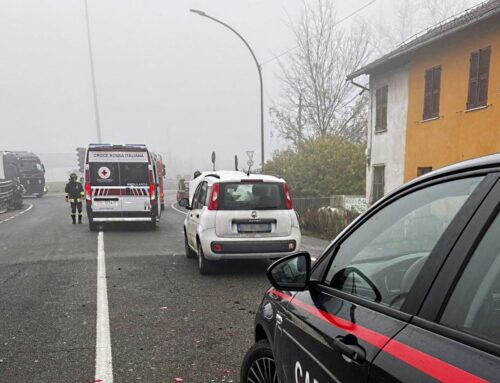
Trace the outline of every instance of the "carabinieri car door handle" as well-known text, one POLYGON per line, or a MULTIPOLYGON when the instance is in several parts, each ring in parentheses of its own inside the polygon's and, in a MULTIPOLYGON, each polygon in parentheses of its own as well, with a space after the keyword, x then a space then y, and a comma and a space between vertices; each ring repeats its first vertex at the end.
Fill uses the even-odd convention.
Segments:
POLYGON ((360 364, 364 363, 366 358, 366 354, 364 350, 359 345, 356 337, 352 334, 348 334, 343 337, 338 337, 333 340, 333 348, 338 352, 355 362, 360 364))

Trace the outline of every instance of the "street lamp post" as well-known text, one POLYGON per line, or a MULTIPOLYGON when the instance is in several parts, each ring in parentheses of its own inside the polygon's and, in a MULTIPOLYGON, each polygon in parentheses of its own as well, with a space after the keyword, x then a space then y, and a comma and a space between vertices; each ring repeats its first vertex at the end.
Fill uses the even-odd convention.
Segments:
POLYGON ((249 50, 256 65, 259 77, 260 87, 260 103, 261 119, 260 123, 261 127, 261 171, 264 172, 264 113, 263 90, 263 83, 261 66, 257 59, 255 54, 248 42, 244 39, 242 35, 233 28, 225 23, 213 17, 208 15, 203 11, 194 9, 190 9, 190 12, 194 13, 200 16, 205 17, 214 21, 222 25, 237 35, 243 42, 249 50))
POLYGON ((99 110, 97 96, 97 92, 95 74, 93 58, 92 42, 91 37, 90 24, 89 17, 88 4, 87 0, 84 0, 86 21, 87 33, 88 46, 89 54, 91 78, 92 82, 93 98, 94 109, 97 134, 97 139, 98 143, 102 143, 102 136, 101 131, 99 110))

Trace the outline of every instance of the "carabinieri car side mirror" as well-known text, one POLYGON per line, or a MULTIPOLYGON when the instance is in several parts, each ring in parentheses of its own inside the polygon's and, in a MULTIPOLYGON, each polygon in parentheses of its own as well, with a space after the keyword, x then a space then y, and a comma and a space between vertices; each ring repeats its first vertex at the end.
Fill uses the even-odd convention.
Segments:
POLYGON ((267 276, 273 286, 279 290, 290 291, 303 291, 308 289, 311 270, 311 258, 309 252, 299 252, 283 258, 273 263, 267 270, 267 276))

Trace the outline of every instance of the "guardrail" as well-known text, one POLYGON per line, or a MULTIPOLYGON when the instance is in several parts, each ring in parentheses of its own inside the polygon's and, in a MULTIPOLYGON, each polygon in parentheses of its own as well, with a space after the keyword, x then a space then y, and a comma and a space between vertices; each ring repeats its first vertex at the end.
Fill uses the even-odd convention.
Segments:
POLYGON ((3 212, 8 209, 8 205, 11 201, 13 197, 13 184, 11 180, 8 180, 4 181, 0 181, 0 212, 3 212))

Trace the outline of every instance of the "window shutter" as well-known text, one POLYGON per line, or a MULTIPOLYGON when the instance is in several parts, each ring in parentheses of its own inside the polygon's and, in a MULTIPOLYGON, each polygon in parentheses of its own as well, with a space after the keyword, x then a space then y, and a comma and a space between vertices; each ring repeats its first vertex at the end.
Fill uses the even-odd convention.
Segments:
POLYGON ((478 70, 478 81, 477 102, 477 106, 485 106, 487 103, 488 83, 489 71, 491 48, 485 48, 480 51, 478 70))
POLYGON ((376 90, 376 116, 375 131, 381 130, 380 129, 380 121, 381 117, 380 108, 380 93, 381 89, 380 88, 376 90))
POLYGON ((382 97, 381 116, 381 128, 382 130, 386 130, 387 126, 387 91, 388 87, 386 86, 382 88, 382 97))
POLYGON ((438 117, 439 115, 440 90, 440 86, 441 68, 442 67, 438 66, 433 69, 433 78, 432 83, 433 81, 432 92, 432 117, 438 117))
POLYGON ((387 126, 387 102, 388 86, 384 86, 376 90, 376 116, 375 121, 376 119, 375 131, 378 132, 386 130, 387 126))
POLYGON ((418 177, 428 173, 432 171, 432 167, 418 167, 417 170, 417 175, 418 177))
POLYGON ((470 62, 469 85, 468 90, 467 109, 470 109, 476 107, 477 101, 478 77, 479 65, 479 51, 471 53, 470 62))
POLYGON ((376 201, 384 196, 385 186, 385 165, 376 165, 372 167, 373 172, 372 173, 372 182, 371 201, 372 203, 376 201))
POLYGON ((426 70, 425 75, 425 81, 424 98, 424 102, 423 119, 425 120, 429 118, 430 118, 431 114, 432 96, 432 77, 433 71, 431 70, 426 70))

